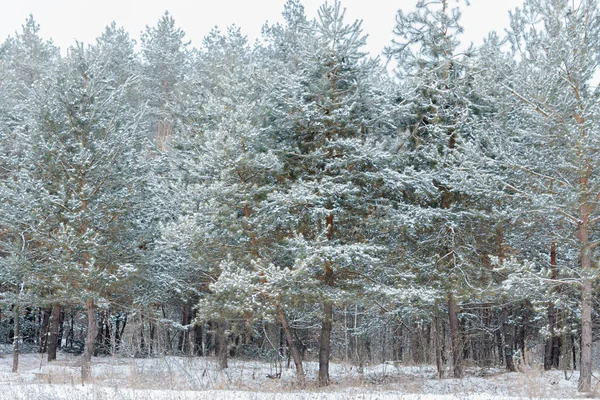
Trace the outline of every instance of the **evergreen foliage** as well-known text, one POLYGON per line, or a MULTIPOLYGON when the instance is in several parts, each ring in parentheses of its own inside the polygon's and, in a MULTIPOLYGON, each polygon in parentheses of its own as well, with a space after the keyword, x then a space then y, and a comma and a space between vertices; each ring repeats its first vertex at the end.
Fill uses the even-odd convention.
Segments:
POLYGON ((140 46, 113 21, 91 46, 77 43, 64 54, 39 36, 39 27, 31 15, 20 30, 0 45, 0 330, 14 343, 16 371, 20 342, 34 343, 43 352, 48 340, 55 341, 67 309, 73 322, 84 311, 82 378, 89 379, 93 353, 119 351, 138 356, 165 354, 216 355, 223 369, 229 356, 263 353, 279 359, 286 351, 295 364, 299 385, 305 385, 303 360, 319 360, 318 385, 329 385, 329 360, 351 361, 361 368, 369 361, 436 363, 439 378, 450 369, 456 378, 464 376, 467 361, 482 367, 502 365, 513 372, 539 348, 545 368, 581 368, 580 391, 591 392, 593 330, 597 328, 598 201, 600 197, 598 167, 600 17, 597 0, 529 0, 511 14, 511 28, 503 35, 492 33, 478 49, 461 43, 460 7, 468 2, 444 0, 418 1, 413 12, 396 14, 395 39, 386 52, 398 65, 391 75, 381 61, 364 53, 368 39, 359 21, 346 21, 342 1, 322 4, 315 19, 309 19, 300 0, 288 0, 283 7, 283 23, 263 26, 262 39, 251 45, 238 27, 211 30, 199 48, 193 48, 168 12, 141 34, 140 46))

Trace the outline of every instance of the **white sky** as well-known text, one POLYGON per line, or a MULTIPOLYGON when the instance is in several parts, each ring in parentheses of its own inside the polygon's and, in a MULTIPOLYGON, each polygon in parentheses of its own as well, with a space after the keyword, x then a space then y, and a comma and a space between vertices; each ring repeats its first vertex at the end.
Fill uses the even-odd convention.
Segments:
MULTIPOLYGON (((281 14, 285 0, 94 0, 0 0, 0 42, 19 29, 31 12, 40 27, 40 35, 47 39, 51 38, 63 52, 77 40, 87 43, 93 43, 111 21, 115 20, 118 26, 123 26, 136 41, 146 25, 154 26, 167 9, 174 18, 176 24, 185 31, 187 40, 191 40, 194 47, 200 47, 202 39, 215 24, 222 30, 232 24, 238 25, 251 41, 259 37, 261 28, 267 20, 271 23, 281 21, 281 14)), ((362 18, 364 32, 368 34, 368 50, 375 56, 391 42, 397 9, 411 10, 417 0, 341 0, 346 10, 347 23, 362 18)), ((523 0, 470 0, 472 6, 463 8, 462 23, 465 29, 464 41, 479 44, 490 30, 501 31, 508 25, 508 10, 521 5, 523 0)), ((308 17, 314 17, 323 0, 302 0, 308 17)))

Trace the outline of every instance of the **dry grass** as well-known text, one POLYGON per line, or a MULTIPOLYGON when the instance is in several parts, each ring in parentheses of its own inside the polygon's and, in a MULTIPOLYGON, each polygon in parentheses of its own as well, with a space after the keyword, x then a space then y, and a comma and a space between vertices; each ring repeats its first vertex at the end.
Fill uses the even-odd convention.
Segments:
POLYGON ((0 399, 62 399, 67 400, 140 399, 163 400, 197 398, 198 390, 212 400, 235 398, 250 399, 280 398, 305 400, 314 398, 331 399, 359 398, 366 399, 433 398, 472 399, 479 393, 487 393, 486 400, 510 396, 514 398, 561 398, 576 397, 576 375, 569 381, 565 381, 561 371, 544 372, 538 367, 529 367, 517 373, 505 373, 500 370, 469 368, 465 379, 437 379, 434 368, 429 366, 407 366, 388 364, 366 367, 362 375, 356 366, 348 364, 331 364, 332 386, 320 389, 316 384, 317 363, 306 363, 307 384, 302 387, 297 386, 294 370, 283 368, 280 379, 271 379, 266 376, 274 374, 273 365, 259 362, 235 360, 230 360, 230 368, 220 371, 215 369, 215 359, 199 357, 168 357, 139 359, 116 357, 102 357, 93 359, 93 378, 90 384, 82 385, 80 379, 79 359, 66 355, 61 355, 58 361, 49 364, 41 359, 39 355, 24 355, 19 374, 10 374, 10 357, 0 359, 0 399))

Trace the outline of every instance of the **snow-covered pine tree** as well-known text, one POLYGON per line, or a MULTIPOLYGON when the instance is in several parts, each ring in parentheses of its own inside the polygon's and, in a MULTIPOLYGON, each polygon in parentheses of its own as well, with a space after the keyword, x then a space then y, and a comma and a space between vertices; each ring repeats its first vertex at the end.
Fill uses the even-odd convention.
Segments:
POLYGON ((269 207, 271 224, 281 233, 281 261, 297 275, 308 277, 289 288, 289 295, 297 298, 299 302, 318 301, 322 303, 319 360, 319 385, 328 385, 334 307, 361 293, 365 280, 377 266, 377 248, 374 244, 375 231, 370 228, 381 181, 370 152, 373 147, 372 140, 381 127, 385 127, 387 93, 377 86, 377 78, 384 73, 377 60, 368 59, 361 49, 366 40, 359 21, 349 24, 344 22, 344 11, 339 1, 321 6, 317 21, 307 21, 298 2, 290 0, 285 7, 286 26, 266 28, 267 50, 273 54, 274 71, 279 77, 269 89, 273 99, 269 133, 277 142, 277 150, 283 166, 278 189, 270 194, 265 205, 269 207), (301 293, 313 295, 295 297, 301 293))
POLYGON ((147 100, 147 106, 146 117, 149 122, 150 135, 159 143, 164 143, 172 134, 177 121, 185 117, 181 114, 180 105, 178 98, 182 92, 182 87, 191 59, 188 47, 189 43, 184 41, 185 32, 176 26, 175 19, 166 11, 154 27, 147 26, 145 30, 141 35, 141 49, 142 67, 140 76, 142 80, 142 97, 147 100))
MULTIPOLYGON (((140 140, 136 125, 140 117, 125 103, 125 86, 115 82, 101 56, 93 47, 85 50, 81 44, 70 49, 54 78, 38 91, 29 104, 31 111, 26 120, 18 127, 25 147, 19 173, 25 177, 13 184, 7 194, 11 207, 21 209, 28 218, 23 220, 33 243, 37 243, 38 263, 34 265, 47 271, 48 284, 66 302, 85 303, 88 317, 88 329, 82 366, 82 379, 90 379, 90 363, 96 337, 96 305, 108 302, 111 295, 124 285, 134 268, 130 255, 127 212, 132 205, 131 200, 135 192, 137 179, 134 173, 135 154, 140 151, 140 140)), ((126 86, 134 83, 128 79, 126 86)))
MULTIPOLYGON (((424 290, 431 295, 431 289, 438 293, 430 297, 436 315, 441 304, 446 303, 451 339, 454 377, 462 377, 463 371, 458 317, 460 297, 474 295, 474 280, 485 282, 483 261, 478 253, 479 235, 487 233, 478 228, 488 211, 481 208, 483 203, 477 201, 485 197, 492 198, 487 183, 489 176, 487 171, 475 168, 479 163, 475 160, 481 144, 477 136, 478 116, 477 94, 471 83, 473 71, 473 49, 460 50, 460 10, 449 0, 418 1, 415 10, 407 14, 399 10, 396 19, 395 40, 387 51, 397 62, 396 73, 400 83, 401 107, 406 111, 399 123, 404 136, 403 145, 406 151, 400 172, 405 200, 410 205, 399 218, 409 233, 407 255, 412 254, 410 268, 416 279, 415 283, 426 283, 424 290)), ((438 374, 442 374, 440 359, 442 355, 438 348, 436 352, 438 374)))
MULTIPOLYGON (((238 28, 232 27, 225 33, 214 30, 205 38, 203 51, 199 55, 197 66, 201 69, 196 111, 191 119, 198 125, 185 136, 174 140, 176 162, 179 166, 189 209, 172 224, 192 226, 191 236, 198 250, 193 255, 216 280, 211 293, 202 302, 198 312, 223 324, 230 318, 237 315, 251 315, 255 312, 241 293, 233 293, 222 289, 227 282, 238 280, 256 269, 255 264, 270 257, 268 249, 273 232, 259 222, 262 217, 260 205, 276 181, 276 172, 280 166, 279 159, 272 153, 269 139, 264 135, 263 124, 267 110, 264 91, 257 84, 260 74, 253 52, 238 28), (184 221, 194 221, 191 225, 184 221)), ((226 366, 226 349, 219 349, 222 368, 226 366)))
MULTIPOLYGON (((50 294, 48 288, 49 276, 38 267, 41 259, 42 244, 33 240, 31 228, 43 221, 42 215, 30 215, 23 205, 32 200, 28 194, 16 189, 23 185, 28 185, 28 175, 23 169, 28 156, 26 142, 30 139, 27 127, 33 98, 44 93, 41 89, 54 72, 60 58, 58 49, 50 42, 44 41, 39 35, 39 26, 30 14, 21 30, 0 45, 0 144, 0 204, 0 263, 2 263, 2 297, 5 305, 13 305, 15 325, 13 372, 18 369, 19 335, 18 331, 19 311, 22 304, 32 305, 47 301, 50 294)), ((35 192, 35 187, 29 187, 35 192)))
MULTIPOLYGON (((476 169, 490 171, 496 195, 487 201, 494 211, 495 231, 489 230, 490 250, 485 253, 490 255, 494 265, 494 285, 490 295, 495 297, 494 303, 500 302, 500 321, 502 325, 503 346, 501 358, 510 372, 517 368, 512 357, 517 347, 514 332, 523 328, 518 325, 518 310, 531 305, 536 309, 548 306, 549 333, 557 343, 555 317, 557 311, 554 306, 562 307, 568 303, 558 301, 556 286, 540 280, 519 273, 520 263, 536 267, 547 266, 555 272, 549 275, 553 279, 558 278, 556 260, 566 263, 570 252, 566 250, 565 238, 570 235, 564 228, 564 221, 547 206, 543 197, 533 196, 537 189, 536 179, 527 171, 539 161, 539 154, 530 151, 522 145, 521 133, 517 133, 515 126, 537 125, 536 117, 516 104, 506 85, 513 79, 516 62, 504 40, 492 33, 478 50, 472 84, 479 96, 478 109, 483 116, 477 134, 483 144, 478 151, 479 157, 476 169), (557 257, 557 246, 560 252, 557 257), (512 269, 518 265, 517 271, 512 269)), ((544 161, 549 164, 556 161, 552 158, 544 161)), ((560 296, 564 297, 568 291, 561 290, 560 296)), ((538 321, 542 319, 542 315, 535 317, 538 321)))
POLYGON ((525 162, 508 156, 506 162, 523 171, 524 186, 540 210, 561 217, 565 225, 570 225, 572 236, 569 247, 577 249, 579 269, 574 276, 581 288, 581 359, 579 391, 591 391, 592 346, 592 285, 597 276, 595 259, 598 240, 595 231, 599 218, 598 200, 600 196, 600 182, 598 178, 598 132, 600 121, 600 92, 595 81, 599 73, 600 35, 600 16, 598 2, 594 0, 569 1, 563 0, 526 0, 522 8, 511 14, 511 28, 508 36, 518 65, 505 83, 508 98, 513 101, 512 126, 505 143, 512 144, 511 150, 524 155, 525 162))

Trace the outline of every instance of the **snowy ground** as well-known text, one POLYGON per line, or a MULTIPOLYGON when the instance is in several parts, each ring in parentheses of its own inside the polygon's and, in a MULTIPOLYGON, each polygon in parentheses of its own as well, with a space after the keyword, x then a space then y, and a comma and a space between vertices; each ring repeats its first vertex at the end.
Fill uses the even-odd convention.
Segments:
MULTIPOLYGON (((122 399, 129 400, 176 400, 199 399, 222 400, 228 399, 255 400, 273 399, 298 400, 318 399, 329 400, 353 399, 376 400, 407 399, 458 399, 473 400, 494 399, 583 398, 576 393, 577 373, 569 374, 567 381, 562 371, 542 372, 534 369, 519 373, 505 373, 499 370, 469 369, 465 380, 437 379, 434 368, 427 366, 397 366, 386 364, 366 368, 362 375, 354 365, 332 364, 330 374, 334 383, 326 389, 319 389, 311 382, 302 390, 296 387, 294 370, 283 368, 280 379, 271 379, 266 375, 275 375, 278 371, 273 364, 250 361, 230 360, 228 370, 216 371, 213 358, 199 358, 169 357, 147 359, 129 359, 117 357, 93 358, 93 383, 82 386, 79 377, 79 358, 61 354, 58 361, 49 364, 36 354, 21 355, 20 373, 11 374, 11 355, 0 355, 0 399, 30 400, 55 399, 73 400, 77 399, 96 400, 122 399)), ((315 362, 305 364, 309 381, 314 383, 318 366, 315 362)))

